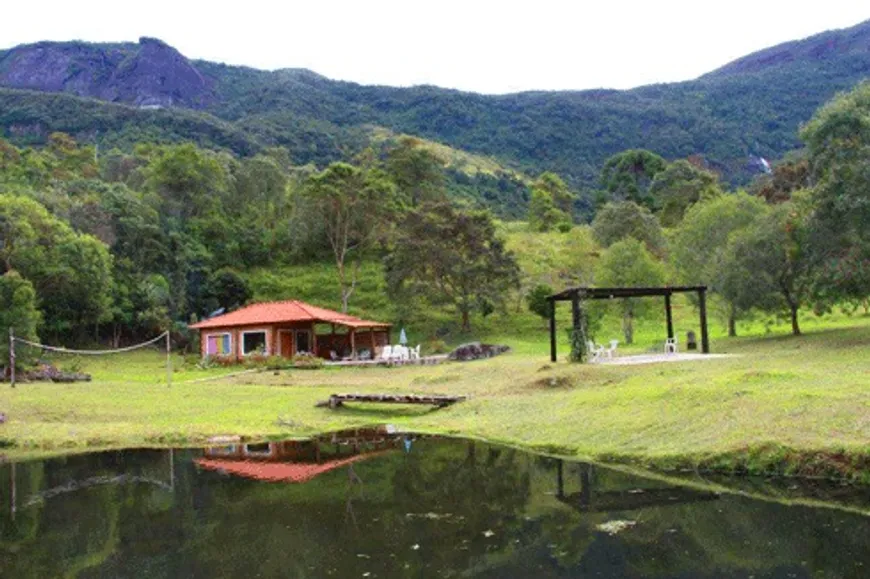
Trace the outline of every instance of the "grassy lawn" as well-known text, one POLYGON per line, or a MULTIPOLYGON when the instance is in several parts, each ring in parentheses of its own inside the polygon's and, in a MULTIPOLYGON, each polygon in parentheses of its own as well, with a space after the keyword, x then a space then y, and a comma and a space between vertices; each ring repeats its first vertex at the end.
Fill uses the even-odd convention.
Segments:
MULTIPOLYGON (((205 371, 182 365, 179 357, 172 388, 166 386, 164 359, 154 351, 81 362, 94 375, 94 382, 70 385, 32 384, 0 389, 0 409, 9 416, 0 433, 10 455, 26 455, 101 447, 185 445, 201 444, 214 435, 239 435, 256 439, 305 435, 338 428, 384 422, 419 431, 476 437, 564 455, 664 467, 748 468, 824 475, 861 473, 870 461, 870 319, 834 317, 797 338, 747 326, 755 335, 730 340, 714 333, 713 351, 735 354, 729 358, 639 366, 549 364, 544 331, 530 332, 526 339, 505 338, 515 352, 492 360, 424 367, 304 370, 256 373, 220 378, 226 369, 205 371), (335 391, 467 394, 470 400, 439 411, 423 407, 351 405, 337 411, 313 406, 335 391)), ((655 341, 641 331, 642 340, 655 341)))

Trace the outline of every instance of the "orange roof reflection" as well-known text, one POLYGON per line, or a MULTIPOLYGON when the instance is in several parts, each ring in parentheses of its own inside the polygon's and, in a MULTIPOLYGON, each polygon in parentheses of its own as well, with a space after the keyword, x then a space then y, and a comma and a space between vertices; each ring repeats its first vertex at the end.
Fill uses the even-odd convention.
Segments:
POLYGON ((268 482, 305 482, 331 470, 368 458, 382 454, 389 451, 382 451, 353 456, 316 463, 262 462, 239 460, 199 458, 194 461, 198 466, 210 470, 223 471, 231 474, 268 482))

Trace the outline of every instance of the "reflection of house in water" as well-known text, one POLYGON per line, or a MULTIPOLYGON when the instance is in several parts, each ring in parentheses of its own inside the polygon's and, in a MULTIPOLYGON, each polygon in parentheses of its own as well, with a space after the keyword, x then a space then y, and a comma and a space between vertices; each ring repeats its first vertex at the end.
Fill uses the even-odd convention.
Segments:
POLYGON ((402 446, 403 435, 388 432, 384 429, 369 428, 342 431, 311 439, 249 444, 237 444, 205 449, 205 457, 196 459, 196 464, 203 468, 259 480, 272 481, 305 482, 321 474, 383 453, 402 446))
POLYGON ((579 492, 565 493, 565 461, 557 460, 557 486, 556 499, 580 511, 591 512, 630 511, 650 507, 658 507, 719 499, 718 493, 675 486, 644 488, 635 488, 623 490, 606 490, 596 489, 593 465, 586 463, 576 463, 580 485, 579 492))

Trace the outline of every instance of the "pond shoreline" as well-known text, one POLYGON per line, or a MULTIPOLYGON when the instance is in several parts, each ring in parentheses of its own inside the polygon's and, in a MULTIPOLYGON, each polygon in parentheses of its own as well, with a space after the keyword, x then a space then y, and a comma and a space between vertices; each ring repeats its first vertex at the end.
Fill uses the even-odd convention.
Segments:
POLYGON ((464 437, 598 463, 623 464, 666 471, 684 470, 825 478, 870 483, 870 392, 865 385, 870 371, 870 334, 866 323, 854 327, 809 333, 804 336, 730 340, 716 345, 719 352, 738 355, 706 360, 631 366, 553 363, 535 349, 475 362, 389 368, 335 369, 319 372, 294 370, 230 376, 179 365, 170 388, 165 381, 165 359, 154 353, 131 354, 105 365, 81 368, 95 376, 93 382, 77 384, 23 384, 16 388, 0 388, 0 409, 8 418, 0 427, 0 454, 13 458, 82 452, 106 448, 206 446, 212 437, 232 435, 248 441, 277 440, 376 424, 392 424, 404 431, 464 437), (333 409, 316 407, 316 403, 342 392, 397 395, 467 396, 467 400, 439 410, 419 405, 349 404, 333 409))
MULTIPOLYGON (((735 476, 790 478, 811 481, 819 480, 864 485, 870 485, 870 452, 863 450, 848 451, 841 449, 798 450, 775 444, 766 444, 718 454, 656 456, 621 454, 584 454, 580 449, 554 443, 526 444, 510 438, 495 438, 454 431, 424 430, 403 430, 403 433, 470 440, 573 461, 585 461, 606 466, 635 468, 664 475, 687 473, 735 476)), ((0 436, 0 462, 23 461, 105 451, 144 449, 197 449, 226 444, 228 440, 237 443, 251 444, 270 441, 301 440, 329 434, 331 430, 318 431, 265 433, 259 436, 248 436, 224 433, 189 439, 183 439, 169 436, 160 441, 153 439, 131 440, 116 444, 93 445, 86 441, 82 444, 68 444, 61 447, 47 446, 41 447, 19 446, 0 436)), ((362 428, 372 425, 355 425, 362 428)))

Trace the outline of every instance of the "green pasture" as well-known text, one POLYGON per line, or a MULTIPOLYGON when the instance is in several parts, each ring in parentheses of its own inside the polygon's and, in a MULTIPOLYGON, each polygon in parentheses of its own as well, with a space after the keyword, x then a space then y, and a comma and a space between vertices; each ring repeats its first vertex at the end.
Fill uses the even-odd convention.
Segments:
MULTIPOLYGON (((22 456, 109 447, 204 445, 213 436, 237 435, 250 440, 299 436, 351 426, 388 422, 409 430, 475 437, 563 455, 660 467, 701 467, 854 476, 864 472, 870 448, 870 318, 840 314, 818 319, 807 315, 805 336, 789 337, 786 326, 757 322, 740 327, 745 337, 725 338, 720 330, 713 331, 712 350, 732 356, 707 360, 637 366, 576 365, 565 362, 567 339, 559 363, 549 364, 546 330, 535 319, 526 334, 499 335, 496 331, 485 337, 511 344, 513 352, 487 361, 415 367, 264 371, 228 376, 239 368, 199 370, 190 357, 173 356, 173 385, 167 386, 164 355, 151 351, 97 358, 78 358, 74 364, 93 374, 93 382, 73 384, 25 384, 0 390, 0 409, 8 415, 0 431, 6 454, 22 456), (352 405, 336 410, 314 407, 332 392, 463 393, 471 399, 440 411, 423 407, 352 405)), ((639 326, 639 346, 620 350, 625 355, 659 346, 663 327, 652 318, 639 326)), ((678 312, 677 328, 689 327, 695 312, 688 305, 678 312)), ((606 319, 603 328, 612 323, 618 332, 618 320, 606 319)))

